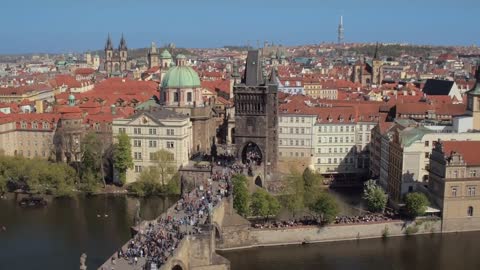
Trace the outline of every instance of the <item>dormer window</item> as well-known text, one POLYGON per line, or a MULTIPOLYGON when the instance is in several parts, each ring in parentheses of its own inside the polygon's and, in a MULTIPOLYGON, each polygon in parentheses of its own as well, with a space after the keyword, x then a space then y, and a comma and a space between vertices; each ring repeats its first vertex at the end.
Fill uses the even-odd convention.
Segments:
POLYGON ((32 124, 32 129, 37 129, 38 127, 37 121, 36 123, 35 120, 32 124))
POLYGON ((27 123, 24 121, 21 122, 21 127, 22 129, 26 129, 27 127, 27 123))
POLYGON ((42 128, 45 129, 49 129, 49 123, 47 122, 43 122, 42 124, 42 128))

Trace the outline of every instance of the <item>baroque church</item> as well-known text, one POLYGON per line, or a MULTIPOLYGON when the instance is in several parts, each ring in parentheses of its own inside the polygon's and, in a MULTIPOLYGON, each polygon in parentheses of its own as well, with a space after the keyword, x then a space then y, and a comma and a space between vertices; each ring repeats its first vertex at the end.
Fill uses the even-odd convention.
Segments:
POLYGON ((114 49, 111 39, 109 34, 105 46, 105 59, 104 68, 107 73, 109 77, 116 76, 120 76, 127 70, 128 54, 128 50, 126 42, 124 38, 123 33, 118 48, 119 49, 114 49))

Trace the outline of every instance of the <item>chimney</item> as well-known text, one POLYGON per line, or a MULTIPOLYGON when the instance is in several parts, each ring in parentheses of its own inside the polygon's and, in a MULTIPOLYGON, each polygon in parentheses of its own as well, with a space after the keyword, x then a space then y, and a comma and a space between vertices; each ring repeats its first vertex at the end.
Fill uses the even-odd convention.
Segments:
POLYGON ((114 115, 116 114, 116 107, 113 103, 110 108, 111 110, 111 114, 114 115))

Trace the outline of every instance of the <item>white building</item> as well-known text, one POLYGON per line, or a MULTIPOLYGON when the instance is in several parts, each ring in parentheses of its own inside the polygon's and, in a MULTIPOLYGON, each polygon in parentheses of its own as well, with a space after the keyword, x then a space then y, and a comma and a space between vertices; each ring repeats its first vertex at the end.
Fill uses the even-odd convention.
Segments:
POLYGON ((153 154, 161 149, 166 150, 172 153, 174 165, 177 168, 188 163, 192 148, 192 124, 188 116, 164 109, 155 109, 157 110, 139 112, 128 118, 113 120, 113 134, 114 138, 120 133, 125 133, 130 137, 132 148, 132 156, 134 160, 134 168, 127 171, 127 183, 136 181, 139 174, 144 168, 155 165, 153 154))

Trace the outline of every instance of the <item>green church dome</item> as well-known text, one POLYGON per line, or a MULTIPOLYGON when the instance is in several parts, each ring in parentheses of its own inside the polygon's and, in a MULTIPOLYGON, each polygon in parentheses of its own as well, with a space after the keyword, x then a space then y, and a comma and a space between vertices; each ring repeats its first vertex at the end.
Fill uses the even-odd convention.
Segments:
POLYGON ((200 80, 197 72, 190 67, 184 66, 177 66, 169 69, 169 70, 165 75, 162 81, 162 88, 195 88, 200 87, 200 80))
POLYGON ((160 55, 160 58, 163 59, 172 59, 172 57, 168 50, 165 49, 160 55))

